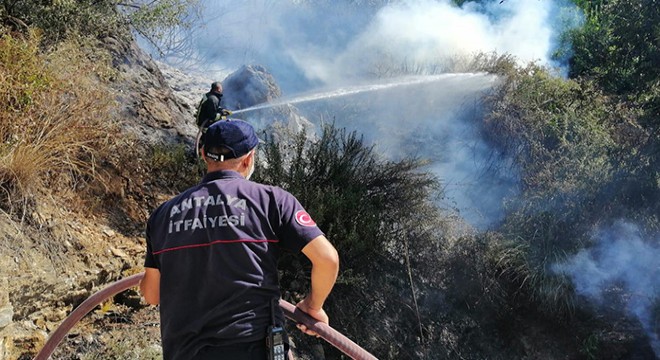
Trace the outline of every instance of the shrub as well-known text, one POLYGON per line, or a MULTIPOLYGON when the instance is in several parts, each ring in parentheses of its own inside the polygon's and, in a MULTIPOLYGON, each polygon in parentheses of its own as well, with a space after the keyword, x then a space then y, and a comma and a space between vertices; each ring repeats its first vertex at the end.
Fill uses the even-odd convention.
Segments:
POLYGON ((120 2, 108 0, 70 0, 48 1, 24 0, 8 0, 0 3, 0 21, 16 30, 25 31, 30 27, 42 29, 44 34, 44 45, 51 46, 71 37, 81 35, 99 39, 111 36, 130 41, 130 30, 133 30, 142 36, 159 50, 183 51, 186 46, 190 46, 189 37, 183 36, 180 30, 189 28, 198 20, 199 0, 172 0, 150 1, 129 0, 120 2))
POLYGON ((566 279, 550 271, 553 264, 562 262, 590 244, 590 232, 597 225, 618 218, 634 219, 650 229, 657 229, 657 201, 660 191, 657 181, 657 171, 650 164, 657 164, 657 157, 652 150, 657 145, 655 132, 644 128, 639 121, 649 114, 632 103, 602 92, 597 83, 580 78, 568 80, 552 77, 546 69, 532 65, 502 74, 500 86, 484 101, 488 110, 484 123, 484 136, 493 145, 513 158, 520 169, 522 195, 508 203, 506 220, 496 231, 503 240, 487 254, 491 257, 487 279, 493 275, 504 290, 501 307, 509 313, 542 315, 554 325, 577 320, 574 316, 586 308, 574 292, 572 284, 566 279))
POLYGON ((306 140, 304 133, 299 134, 293 144, 269 143, 264 151, 267 167, 257 168, 256 177, 266 183, 279 185, 291 192, 312 212, 316 221, 327 234, 332 237, 335 244, 344 250, 344 261, 360 258, 376 251, 387 253, 389 243, 383 239, 395 239, 410 230, 401 228, 410 214, 428 202, 433 191, 438 190, 437 181, 433 176, 420 170, 425 162, 415 159, 406 159, 396 162, 390 162, 379 158, 369 146, 365 145, 362 138, 353 133, 348 134, 342 130, 329 125, 324 127, 321 138, 316 141, 306 140))
POLYGON ((614 119, 608 100, 589 84, 553 77, 544 69, 533 64, 502 75, 501 85, 486 100, 486 106, 490 109, 484 122, 484 137, 499 149, 513 158, 520 170, 522 195, 508 203, 508 214, 504 223, 498 230, 500 241, 495 242, 488 252, 489 278, 499 282, 505 291, 499 306, 503 309, 526 308, 559 319, 569 317, 576 305, 570 285, 566 280, 550 273, 549 266, 576 252, 583 246, 584 234, 599 215, 594 207, 602 185, 613 179, 615 165, 611 155, 617 147, 612 131, 614 119))
POLYGON ((149 172, 159 187, 168 189, 174 192, 180 192, 198 183, 205 172, 205 166, 202 160, 193 153, 186 144, 169 144, 171 145, 160 144, 151 148, 152 153, 150 158, 147 163, 151 170, 149 172))
POLYGON ((112 1, 71 0, 53 1, 48 2, 29 0, 9 0, 0 4, 0 11, 1 19, 6 25, 10 25, 20 31, 24 31, 28 28, 39 28, 43 30, 45 36, 44 40, 48 46, 62 41, 72 34, 83 34, 98 38, 117 33, 124 27, 112 1))
MULTIPOLYGON (((592 79, 606 92, 619 99, 618 107, 624 109, 635 109, 633 116, 621 116, 619 122, 623 124, 629 123, 638 128, 637 132, 641 134, 631 139, 633 143, 622 149, 622 153, 628 154, 618 164, 621 169, 616 180, 616 187, 620 188, 616 200, 631 204, 637 204, 636 210, 645 209, 647 213, 658 213, 660 198, 660 174, 657 170, 660 164, 660 133, 658 129, 660 125, 660 72, 656 64, 660 55, 660 47, 656 40, 660 35, 660 28, 656 25, 660 19, 660 9, 654 1, 637 1, 633 2, 616 0, 602 1, 590 1, 574 0, 576 4, 584 9, 588 19, 584 26, 570 33, 574 51, 570 66, 570 76, 577 79, 584 78, 592 79)), ((615 186, 609 186, 610 193, 615 186)))
MULTIPOLYGON (((439 211, 431 201, 439 194, 437 179, 423 171, 424 160, 406 159, 394 162, 382 159, 355 133, 348 133, 331 125, 325 125, 319 139, 308 139, 303 132, 292 137, 291 141, 267 142, 259 156, 265 156, 265 164, 257 167, 255 177, 257 181, 281 186, 295 195, 310 213, 330 240, 337 248, 341 258, 342 268, 337 285, 326 305, 334 323, 351 338, 375 353, 387 357, 416 358, 414 347, 418 347, 425 337, 429 319, 423 318, 417 300, 430 281, 439 286, 435 278, 437 273, 430 264, 435 264, 441 248, 440 240, 447 227, 439 211), (385 324, 378 336, 386 341, 378 341, 364 332, 361 323, 374 321, 385 324), (359 316, 363 321, 354 321, 359 316)), ((300 269, 309 266, 298 257, 287 253, 280 261, 283 288, 289 290, 293 302, 308 291, 306 272, 300 269)))
MULTIPOLYGON (((577 1, 579 5, 587 10, 588 20, 585 26, 570 33, 574 51, 570 66, 570 77, 593 77, 606 91, 617 94, 637 96, 646 92, 657 83, 660 72, 655 64, 660 54, 660 47, 655 39, 660 35, 660 30, 656 25, 660 19, 660 10, 654 1, 634 1, 609 0, 596 3, 582 1, 577 1)), ((655 115, 659 114, 656 108, 655 115)))

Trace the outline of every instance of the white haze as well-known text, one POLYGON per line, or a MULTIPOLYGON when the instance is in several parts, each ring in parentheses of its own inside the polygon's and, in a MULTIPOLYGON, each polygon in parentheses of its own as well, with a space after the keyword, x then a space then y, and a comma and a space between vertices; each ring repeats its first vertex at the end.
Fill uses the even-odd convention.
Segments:
POLYGON ((660 238, 644 239, 636 225, 625 222, 620 222, 610 227, 598 229, 594 235, 595 244, 591 248, 583 249, 565 263, 553 265, 553 270, 558 273, 570 275, 578 293, 585 296, 598 305, 610 308, 616 308, 615 302, 622 302, 625 311, 639 320, 642 327, 649 337, 654 353, 660 357, 660 344, 657 327, 653 320, 653 308, 658 304, 660 293, 660 238), (621 289, 615 297, 616 289, 621 289))
POLYGON ((196 39, 200 55, 214 71, 227 71, 244 64, 260 64, 266 66, 275 76, 285 94, 308 90, 312 87, 345 83, 371 76, 375 67, 385 59, 393 64, 433 64, 446 57, 472 55, 479 52, 494 52, 513 55, 522 63, 533 61, 548 65, 557 65, 551 59, 561 27, 574 26, 577 20, 577 12, 562 1, 540 0, 528 0, 486 1, 481 4, 468 2, 459 8, 447 0, 439 1, 423 0, 382 2, 386 5, 354 5, 360 1, 293 1, 253 0, 245 1, 205 0, 206 33, 196 39))
MULTIPOLYGON (((479 52, 513 55, 521 64, 533 61, 546 65, 557 65, 550 58, 562 26, 576 22, 576 12, 562 1, 540 0, 519 0, 468 2, 461 7, 453 6, 449 0, 359 1, 248 0, 244 1, 206 0, 203 7, 206 29, 195 37, 195 48, 203 62, 191 63, 213 80, 221 80, 229 73, 244 64, 262 65, 272 73, 285 98, 347 87, 387 82, 399 82, 398 78, 386 79, 388 71, 412 70, 410 75, 438 75, 450 59, 470 57, 479 52)), ((515 168, 486 145, 478 133, 479 100, 493 83, 492 77, 468 75, 447 81, 387 90, 376 90, 346 98, 300 104, 308 119, 319 124, 320 113, 327 119, 335 119, 338 125, 365 134, 365 138, 377 145, 379 151, 393 159, 413 155, 429 159, 433 162, 429 167, 443 182, 446 195, 444 206, 457 208, 470 223, 479 228, 488 227, 501 219, 505 199, 518 193, 515 168)), ((249 113, 240 115, 249 119, 249 113)))

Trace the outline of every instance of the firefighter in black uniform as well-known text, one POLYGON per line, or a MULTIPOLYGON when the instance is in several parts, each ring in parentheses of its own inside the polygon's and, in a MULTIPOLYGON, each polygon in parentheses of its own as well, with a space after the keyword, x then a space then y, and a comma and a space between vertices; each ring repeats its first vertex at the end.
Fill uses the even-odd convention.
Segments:
POLYGON ((198 106, 196 117, 196 123, 199 129, 196 141, 196 151, 198 155, 201 147, 203 147, 205 135, 207 128, 218 120, 225 119, 233 113, 230 110, 226 109, 221 106, 221 101, 223 94, 223 89, 220 82, 213 82, 211 85, 211 90, 204 95, 198 106))
POLYGON ((211 90, 205 94, 199 104, 196 116, 196 123, 203 131, 214 122, 232 114, 232 112, 222 107, 221 106, 221 101, 223 94, 222 86, 220 82, 213 82, 211 86, 211 90))

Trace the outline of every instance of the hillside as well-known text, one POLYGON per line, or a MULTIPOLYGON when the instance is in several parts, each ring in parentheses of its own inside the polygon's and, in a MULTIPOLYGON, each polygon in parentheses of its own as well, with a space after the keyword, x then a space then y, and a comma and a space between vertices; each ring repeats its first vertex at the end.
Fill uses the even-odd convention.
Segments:
POLYGON ((167 195, 151 186, 152 181, 135 160, 148 154, 148 148, 157 142, 175 143, 190 137, 195 129, 189 123, 189 115, 179 99, 175 98, 154 62, 137 48, 134 43, 124 44, 112 38, 106 38, 103 46, 111 52, 118 78, 111 83, 113 95, 117 97, 116 114, 108 114, 105 121, 117 121, 117 133, 111 136, 124 159, 135 162, 136 168, 110 163, 101 164, 99 172, 103 172, 103 191, 99 194, 92 184, 81 184, 83 190, 68 189, 66 185, 40 189, 22 207, 23 213, 18 214, 4 206, 0 228, 3 240, 0 256, 3 271, 2 302, 2 347, 0 359, 24 358, 38 350, 46 337, 69 311, 101 286, 111 281, 141 270, 141 259, 144 249, 143 224, 152 204, 167 195))
MULTIPOLYGON (((96 171, 102 175, 102 190, 93 183, 80 184, 80 191, 72 192, 64 186, 40 188, 22 208, 22 213, 6 208, 1 225, 3 241, 0 257, 5 274, 2 298, 2 359, 28 359, 35 355, 47 337, 72 309, 104 285, 140 271, 144 249, 143 226, 150 211, 174 192, 176 187, 195 180, 200 173, 190 173, 181 179, 180 171, 192 171, 188 164, 194 131, 191 120, 190 86, 183 86, 182 74, 167 67, 167 77, 177 81, 174 91, 158 66, 132 42, 124 44, 108 37, 101 46, 110 52, 116 75, 110 83, 115 100, 113 121, 117 125, 111 137, 115 154, 104 161, 96 171), (178 167, 174 169, 156 169, 157 164, 178 167), (158 179, 159 175, 179 178, 158 179)), ((144 304, 135 291, 131 290, 106 303, 84 319, 59 347, 54 356, 59 359, 103 359, 131 357, 146 359, 159 357, 159 338, 157 309, 144 304)), ((301 354, 315 354, 319 359, 323 350, 318 343, 302 338, 301 354)), ((380 327, 377 314, 373 314, 354 324, 360 327, 380 327)), ((337 317, 355 318, 353 306, 343 308, 337 317)), ((301 120, 297 115, 286 110, 273 118, 301 120)), ((394 334, 409 331, 403 328, 389 330, 394 334)), ((300 124, 290 127, 293 132, 306 126, 300 124)), ((293 286, 305 288, 304 283, 293 286)), ((401 315, 388 315, 394 319, 401 315)))

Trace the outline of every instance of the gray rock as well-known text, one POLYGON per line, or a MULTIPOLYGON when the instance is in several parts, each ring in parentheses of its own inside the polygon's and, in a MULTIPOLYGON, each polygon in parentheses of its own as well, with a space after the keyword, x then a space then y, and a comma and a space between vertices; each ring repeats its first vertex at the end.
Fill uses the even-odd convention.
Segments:
POLYGON ((257 65, 247 65, 240 68, 231 74, 222 81, 224 92, 223 102, 225 106, 230 109, 244 109, 255 105, 269 102, 281 96, 281 91, 273 77, 264 67, 257 65))
POLYGON ((13 314, 14 314, 13 308, 11 305, 7 305, 0 308, 0 329, 2 329, 6 327, 10 324, 12 323, 13 314))

